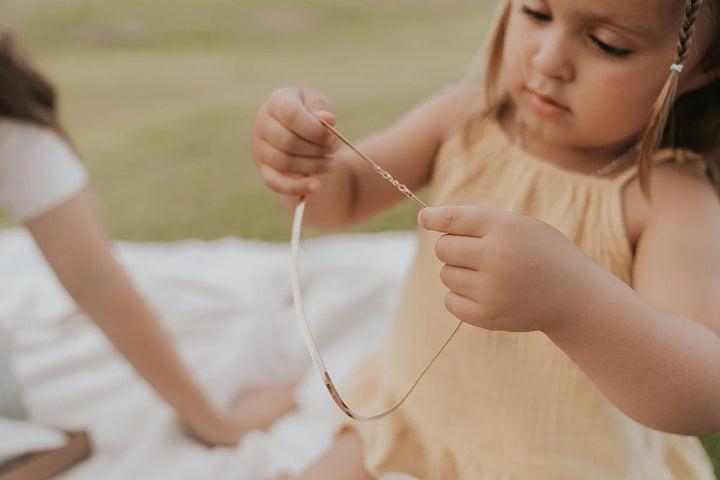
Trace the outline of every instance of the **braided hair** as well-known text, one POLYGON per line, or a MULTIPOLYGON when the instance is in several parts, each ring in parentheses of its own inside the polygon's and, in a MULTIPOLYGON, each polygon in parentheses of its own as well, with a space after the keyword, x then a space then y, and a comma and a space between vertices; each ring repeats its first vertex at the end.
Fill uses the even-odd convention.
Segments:
POLYGON ((638 176, 643 193, 650 198, 650 174, 654 155, 661 146, 672 147, 677 145, 672 137, 676 128, 668 128, 668 122, 671 111, 675 104, 679 78, 688 55, 689 48, 692 42, 699 12, 704 0, 686 0, 674 62, 670 67, 669 75, 651 112, 651 119, 649 124, 641 138, 638 162, 638 176))

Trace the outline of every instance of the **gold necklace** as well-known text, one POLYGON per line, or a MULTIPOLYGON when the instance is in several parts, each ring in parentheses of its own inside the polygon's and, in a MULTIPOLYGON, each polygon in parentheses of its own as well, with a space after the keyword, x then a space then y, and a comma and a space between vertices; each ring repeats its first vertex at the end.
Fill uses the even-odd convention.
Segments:
MULTIPOLYGON (((637 142, 634 146, 616 158, 606 165, 590 173, 593 176, 605 177, 614 172, 632 158, 639 151, 639 145, 637 142)), ((522 149, 524 145, 524 120, 520 112, 517 112, 515 116, 515 123, 516 132, 515 144, 522 149)))
MULTIPOLYGON (((380 413, 368 416, 359 414, 349 407, 340 395, 329 374, 310 330, 305 314, 299 277, 299 249, 302 220, 306 201, 305 197, 301 197, 294 214, 291 240, 291 276, 293 300, 299 325, 312 360, 327 389, 337 406, 350 418, 359 421, 371 421, 378 420, 390 414, 402 405, 412 392, 426 372, 444 350, 463 324, 460 320, 457 325, 439 350, 420 373, 405 395, 392 407, 380 413)), ((324 121, 319 120, 322 125, 331 131, 352 150, 373 166, 374 170, 383 178, 389 182, 405 195, 412 199, 422 207, 426 207, 425 203, 412 193, 409 188, 399 182, 383 169, 353 145, 331 126, 324 121)))

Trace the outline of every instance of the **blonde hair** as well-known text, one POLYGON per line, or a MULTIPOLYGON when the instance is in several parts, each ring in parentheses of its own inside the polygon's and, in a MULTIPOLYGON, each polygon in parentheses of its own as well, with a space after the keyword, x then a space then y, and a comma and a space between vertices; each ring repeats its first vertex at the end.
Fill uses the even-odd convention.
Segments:
POLYGON ((462 80, 461 84, 469 84, 475 82, 478 77, 482 77, 483 95, 479 105, 466 119, 463 130, 463 137, 466 142, 472 142, 475 130, 474 126, 479 125, 481 121, 489 116, 497 115, 506 101, 507 96, 502 84, 502 60, 506 33, 511 11, 511 0, 502 0, 492 23, 485 43, 472 63, 468 72, 462 80))
MULTIPOLYGON (((641 137, 638 159, 638 176, 643 193, 648 197, 650 196, 650 174, 655 154, 662 147, 672 148, 681 146, 672 138, 677 130, 681 129, 682 125, 677 125, 678 121, 669 122, 671 112, 677 103, 682 103, 684 97, 676 98, 679 77, 688 54, 689 47, 692 41, 699 12, 704 0, 686 0, 684 15, 680 29, 676 54, 667 79, 656 102, 652 107, 650 123, 641 137)), ((715 173, 717 158, 712 162, 712 151, 703 152, 707 162, 708 170, 717 190, 719 185, 715 173)), ((697 150, 698 145, 685 145, 691 150, 697 150)), ((718 36, 718 29, 716 28, 715 41, 718 36)), ((704 61, 709 57, 706 51, 704 61)), ((720 111, 716 111, 715 115, 720 115, 720 111)))
MULTIPOLYGON (((715 77, 701 88, 684 94, 676 98, 680 67, 668 68, 668 78, 652 109, 650 122, 640 136, 641 140, 638 156, 638 176, 643 193, 649 198, 651 169, 656 153, 662 148, 688 150, 700 157, 705 164, 706 170, 716 189, 720 194, 720 77, 717 73, 720 69, 720 0, 708 0, 713 19, 714 33, 709 46, 701 59, 700 68, 715 77)), ((464 138, 468 143, 473 140, 476 125, 489 116, 499 114, 507 105, 508 95, 502 84, 502 65, 505 36, 511 12, 511 0, 502 0, 498 7, 497 13, 483 48, 463 81, 467 83, 481 76, 484 87, 482 103, 468 118, 463 129, 464 138)), ((680 66, 685 62, 703 0, 685 0, 685 4, 674 64, 680 66)))

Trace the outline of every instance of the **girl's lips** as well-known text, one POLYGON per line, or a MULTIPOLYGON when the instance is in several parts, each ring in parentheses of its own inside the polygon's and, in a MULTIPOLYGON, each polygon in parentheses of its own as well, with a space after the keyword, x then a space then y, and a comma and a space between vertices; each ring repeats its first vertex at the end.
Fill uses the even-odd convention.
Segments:
POLYGON ((570 112, 569 108, 555 101, 550 97, 543 95, 536 91, 529 88, 527 91, 530 97, 532 107, 533 107, 538 114, 545 116, 556 116, 561 114, 570 112))

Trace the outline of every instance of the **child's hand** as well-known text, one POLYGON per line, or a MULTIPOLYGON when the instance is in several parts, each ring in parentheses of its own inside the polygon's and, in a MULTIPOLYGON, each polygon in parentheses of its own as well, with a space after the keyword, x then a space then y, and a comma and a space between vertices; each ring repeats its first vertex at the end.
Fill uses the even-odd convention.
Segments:
POLYGON ((318 190, 321 185, 316 175, 331 171, 333 164, 331 154, 335 152, 339 145, 339 139, 317 120, 322 119, 333 126, 336 118, 330 111, 329 101, 320 93, 312 90, 292 88, 282 88, 272 93, 264 103, 257 114, 252 135, 252 150, 260 173, 267 186, 278 193, 299 196, 306 195, 318 190))
POLYGON ((446 298, 446 308, 462 321, 488 329, 511 331, 547 331, 560 327, 582 314, 593 292, 590 277, 598 267, 575 245, 559 231, 538 220, 504 211, 475 207, 424 208, 419 215, 419 224, 430 230, 446 233, 436 243, 436 255, 444 264, 441 273, 441 280, 450 290, 446 298))

